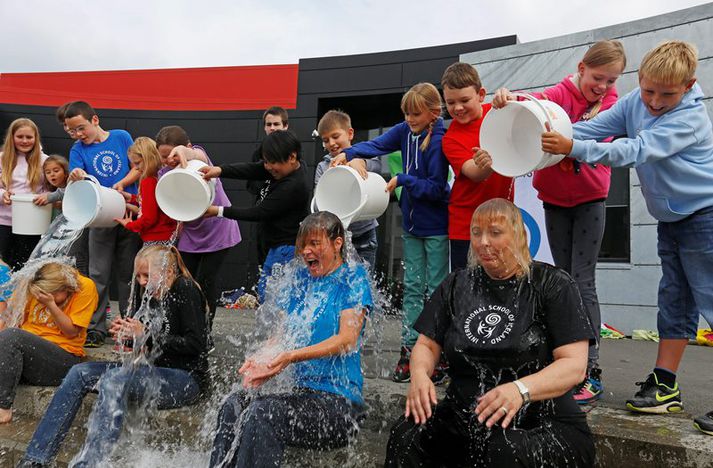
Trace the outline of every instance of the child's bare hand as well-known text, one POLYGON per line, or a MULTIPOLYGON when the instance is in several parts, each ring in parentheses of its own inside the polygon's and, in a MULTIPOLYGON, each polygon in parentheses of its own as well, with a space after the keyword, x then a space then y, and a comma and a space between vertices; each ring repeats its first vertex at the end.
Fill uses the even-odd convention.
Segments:
POLYGON ((339 165, 343 165, 347 164, 347 157, 345 153, 339 153, 338 155, 333 158, 330 164, 330 167, 335 167, 339 165))
POLYGON ((218 206, 213 205, 209 207, 208 208, 204 214, 203 217, 213 217, 218 215, 219 209, 218 211, 218 206))
POLYGON ((398 177, 394 176, 387 184, 385 191, 390 193, 394 191, 398 186, 398 177))
POLYGON ((40 194, 35 197, 34 196, 33 202, 34 204, 40 206, 44 206, 48 204, 49 203, 47 199, 48 194, 44 193, 40 194))
POLYGON ((132 195, 129 193, 123 190, 117 190, 124 198, 126 202, 127 202, 131 201, 132 195))
POLYGON ((14 194, 8 190, 6 190, 3 194, 2 198, 2 202, 6 205, 11 205, 11 199, 10 197, 14 194))
POLYGON ((347 163, 347 165, 357 171, 363 179, 367 179, 368 175, 366 165, 366 161, 363 159, 356 158, 351 161, 347 163))
POLYGON ((573 142, 571 139, 567 138, 555 131, 547 131, 542 134, 542 151, 552 154, 559 154, 568 155, 572 152, 573 142))
POLYGON ((220 177, 222 173, 222 169, 217 166, 204 166, 198 169, 202 174, 205 180, 209 180, 215 178, 220 177))
POLYGON ((78 181, 82 180, 86 177, 86 173, 83 169, 79 168, 76 168, 70 172, 69 176, 69 180, 72 181, 78 181))
POLYGON ((123 192, 125 187, 124 188, 124 184, 121 182, 116 182, 111 188, 120 192, 123 192))
POLYGON ((501 108, 507 105, 507 101, 514 101, 515 98, 510 92, 507 88, 500 88, 494 94, 492 102, 492 106, 497 109, 501 108))
POLYGON ((173 148, 167 158, 167 161, 172 161, 174 158, 178 160, 178 165, 182 168, 186 168, 188 159, 187 154, 188 148, 182 145, 180 145, 173 148))
POLYGON ((473 156, 472 158, 476 166, 480 169, 486 169, 492 167, 492 159, 488 152, 480 148, 474 147, 473 150, 473 156))

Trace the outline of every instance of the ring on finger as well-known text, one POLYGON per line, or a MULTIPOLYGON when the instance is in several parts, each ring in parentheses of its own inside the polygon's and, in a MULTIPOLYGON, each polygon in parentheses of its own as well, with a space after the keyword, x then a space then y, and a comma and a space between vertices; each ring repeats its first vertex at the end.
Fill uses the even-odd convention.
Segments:
POLYGON ((509 412, 509 411, 506 407, 502 406, 504 407, 500 407, 499 410, 503 412, 505 416, 507 416, 509 412))

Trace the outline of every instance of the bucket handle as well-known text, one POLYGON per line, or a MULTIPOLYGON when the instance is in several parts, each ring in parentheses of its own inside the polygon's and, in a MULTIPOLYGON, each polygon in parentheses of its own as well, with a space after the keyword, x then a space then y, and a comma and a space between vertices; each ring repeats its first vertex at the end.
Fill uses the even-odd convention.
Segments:
POLYGON ((314 213, 319 210, 316 204, 316 196, 314 196, 311 201, 310 206, 311 213, 314 213))
POLYGON ((552 121, 546 108, 542 104, 539 99, 536 98, 530 94, 526 93, 513 93, 510 95, 517 97, 521 97, 531 101, 537 105, 543 113, 546 119, 549 129, 545 129, 548 131, 553 131, 554 129, 552 121))

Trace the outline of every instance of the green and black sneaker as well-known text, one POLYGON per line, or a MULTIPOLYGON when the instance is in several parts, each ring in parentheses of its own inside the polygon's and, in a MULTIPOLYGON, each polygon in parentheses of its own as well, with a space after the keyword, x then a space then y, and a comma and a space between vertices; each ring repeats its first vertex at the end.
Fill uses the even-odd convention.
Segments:
POLYGON ((713 435, 713 410, 704 415, 698 417, 694 419, 694 427, 700 431, 708 435, 713 435))
POLYGON ((655 373, 650 373, 645 382, 637 382, 636 385, 640 386, 640 389, 635 395, 633 399, 627 401, 626 406, 630 411, 645 413, 662 414, 682 411, 683 407, 678 383, 672 388, 658 382, 655 373))

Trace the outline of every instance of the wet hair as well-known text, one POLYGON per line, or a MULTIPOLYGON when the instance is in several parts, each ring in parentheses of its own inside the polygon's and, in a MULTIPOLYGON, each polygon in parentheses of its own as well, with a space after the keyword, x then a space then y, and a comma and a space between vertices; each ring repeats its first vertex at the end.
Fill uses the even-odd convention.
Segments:
POLYGON ((341 129, 347 132, 352 126, 350 117, 347 113, 340 110, 330 110, 323 115, 323 116, 320 120, 317 127, 317 131, 320 137, 336 129, 341 129))
POLYGON ((457 62, 450 65, 444 72, 441 79, 441 85, 443 88, 447 87, 451 89, 462 89, 470 86, 474 87, 477 92, 482 88, 482 83, 476 68, 470 64, 462 62, 457 62))
POLYGON ((11 189, 12 179, 12 175, 17 164, 17 152, 14 142, 14 136, 18 130, 24 127, 29 127, 33 132, 35 136, 35 143, 30 153, 24 157, 26 157, 28 167, 27 172, 27 180, 33 192, 38 191, 43 184, 43 173, 40 161, 42 155, 39 130, 36 124, 32 120, 25 118, 18 118, 11 123, 7 130, 2 150, 2 154, 0 162, 0 181, 6 190, 11 189))
POLYGON ((141 176, 142 181, 147 177, 156 176, 159 170, 162 166, 160 155, 158 151, 156 142, 148 137, 143 136, 137 138, 127 151, 128 155, 133 154, 140 156, 143 160, 144 166, 141 176))
MULTIPOLYGON (((478 218, 504 222, 512 231, 514 244, 511 248, 514 255, 525 276, 529 273, 532 260, 529 249, 527 236, 520 209, 511 202, 502 198, 493 198, 481 204, 474 212, 471 221, 471 230, 474 223, 478 218)), ((473 266, 478 264, 478 260, 471 247, 469 251, 469 265, 473 266)))
POLYGON ((323 233, 330 242, 334 242, 337 238, 341 238, 343 242, 339 252, 342 259, 345 259, 346 251, 346 244, 345 229, 340 219, 333 213, 326 211, 318 211, 307 216, 300 224, 296 239, 296 247, 298 251, 302 250, 309 235, 323 233))
POLYGON ((664 42, 648 52, 643 58, 638 72, 639 79, 646 78, 658 83, 672 85, 685 84, 694 78, 698 63, 698 52, 695 46, 689 42, 671 40, 664 42))
POLYGON ((272 163, 276 163, 287 162, 291 154, 295 153, 298 161, 301 160, 301 143, 293 133, 287 130, 279 130, 267 135, 262 144, 262 156, 265 161, 272 163))
POLYGON ((283 126, 288 126, 288 114, 286 110, 282 107, 278 106, 273 106, 264 111, 262 119, 264 125, 267 115, 279 116, 282 122, 283 126))
POLYGON ((401 109, 404 114, 412 112, 430 112, 434 117, 429 125, 427 135, 420 147, 421 151, 425 151, 430 142, 432 131, 433 122, 441 115, 442 109, 442 102, 440 94, 437 88, 432 83, 418 83, 410 88, 403 96, 401 102, 401 109))
POLYGON ((66 264, 55 262, 51 262, 43 265, 37 270, 27 284, 27 293, 35 297, 40 290, 50 294, 65 291, 70 294, 75 293, 79 288, 78 271, 74 268, 66 264))
MULTIPOLYGON (((69 167, 68 162, 66 158, 60 155, 52 154, 45 160, 42 166, 43 173, 45 171, 47 166, 51 163, 54 163, 60 166, 64 172, 65 178, 65 182, 69 174, 69 167)), ((54 191, 58 188, 51 185, 48 180, 45 180, 45 184, 46 188, 50 191, 54 191)))
POLYGON ((55 116, 57 120, 60 125, 64 125, 65 118, 66 112, 67 107, 72 103, 70 102, 66 102, 68 103, 63 104, 57 108, 55 112, 55 116))
POLYGON ((157 244, 145 246, 136 254, 134 262, 135 266, 144 261, 148 262, 149 266, 160 268, 163 272, 162 277, 167 279, 166 284, 161 285, 164 293, 170 289, 177 278, 185 278, 193 283, 200 289, 199 285, 195 281, 182 259, 181 255, 175 246, 169 246, 157 244))
POLYGON ((65 109, 64 116, 65 119, 74 118, 72 117, 80 116, 84 117, 87 121, 91 121, 92 118, 97 115, 97 114, 90 104, 84 101, 76 101, 69 103, 65 109))
POLYGON ((155 143, 157 147, 163 145, 174 146, 186 146, 191 143, 188 134, 182 127, 175 125, 165 126, 159 130, 155 137, 155 143))

